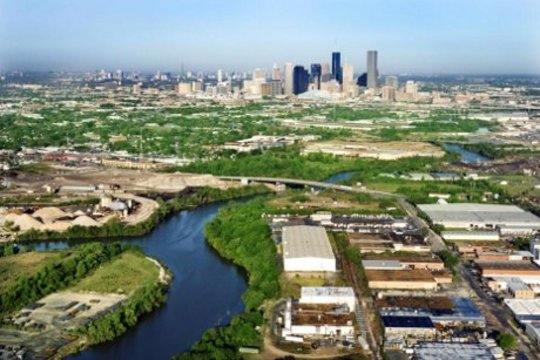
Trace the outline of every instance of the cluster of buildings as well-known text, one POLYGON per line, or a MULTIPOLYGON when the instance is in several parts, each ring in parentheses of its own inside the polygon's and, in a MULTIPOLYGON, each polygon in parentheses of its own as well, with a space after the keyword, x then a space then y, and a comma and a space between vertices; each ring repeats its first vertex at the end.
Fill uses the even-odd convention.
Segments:
POLYGON ((292 145, 296 143, 302 143, 319 139, 319 136, 313 135, 295 136, 297 135, 281 136, 256 135, 249 138, 223 144, 215 147, 218 149, 235 151, 241 153, 267 149, 292 145))

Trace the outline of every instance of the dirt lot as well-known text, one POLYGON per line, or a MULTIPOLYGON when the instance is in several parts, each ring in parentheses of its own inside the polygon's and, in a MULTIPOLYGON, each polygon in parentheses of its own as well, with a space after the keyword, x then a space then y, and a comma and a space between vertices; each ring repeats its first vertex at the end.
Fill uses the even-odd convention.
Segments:
POLYGON ((417 142, 357 142, 353 140, 341 140, 343 141, 321 142, 308 144, 303 152, 307 153, 320 152, 351 157, 358 157, 375 158, 385 160, 393 160, 406 157, 420 156, 441 157, 445 155, 443 150, 429 143, 417 142))
POLYGON ((14 325, 22 328, 21 330, 17 329, 0 328, 0 344, 7 345, 22 345, 33 355, 40 354, 40 356, 52 355, 56 349, 67 343, 71 340, 63 330, 79 327, 106 311, 110 310, 128 298, 124 295, 114 294, 74 293, 66 291, 55 293, 45 297, 35 304, 27 307, 18 312, 12 320, 14 325), (40 331, 35 331, 38 326, 40 331))

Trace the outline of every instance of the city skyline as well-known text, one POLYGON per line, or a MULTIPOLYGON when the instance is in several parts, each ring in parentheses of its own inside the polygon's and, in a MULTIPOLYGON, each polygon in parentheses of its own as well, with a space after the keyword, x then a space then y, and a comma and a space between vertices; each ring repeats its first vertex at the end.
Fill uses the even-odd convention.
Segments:
POLYGON ((99 0, 88 3, 50 0, 46 4, 31 0, 12 2, 0 0, 0 70, 72 70, 89 71, 102 68, 150 71, 179 71, 182 64, 188 69, 199 71, 247 71, 256 67, 271 68, 271 64, 290 62, 308 67, 312 63, 332 62, 329 54, 333 51, 341 51, 341 64, 352 64, 355 69, 366 69, 365 51, 376 48, 381 56, 378 66, 382 74, 400 73, 507 74, 540 73, 540 8, 539 2, 528 0, 513 1, 503 0, 494 5, 488 0, 458 1, 437 4, 426 0, 407 2, 393 0, 378 4, 361 4, 351 1, 299 1, 292 3, 278 1, 271 4, 253 4, 247 1, 234 1, 224 4, 212 0, 152 3, 148 1, 136 2, 118 1, 112 4, 99 0))

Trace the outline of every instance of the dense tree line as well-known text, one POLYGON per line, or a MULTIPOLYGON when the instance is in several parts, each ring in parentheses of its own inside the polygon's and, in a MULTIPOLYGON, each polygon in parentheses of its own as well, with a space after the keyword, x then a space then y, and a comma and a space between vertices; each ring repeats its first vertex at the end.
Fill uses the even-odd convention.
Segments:
POLYGON ((82 245, 66 250, 62 250, 60 259, 45 265, 35 272, 29 275, 22 275, 13 286, 0 293, 0 315, 8 313, 36 301, 45 296, 73 285, 77 282, 85 277, 101 265, 109 261, 125 251, 127 247, 116 242, 107 244, 97 243, 91 243, 82 245))
POLYGON ((176 359, 239 359, 238 347, 261 344, 261 335, 257 329, 264 323, 261 307, 265 299, 275 298, 280 294, 279 279, 280 271, 277 260, 275 246, 270 237, 270 231, 262 216, 266 207, 261 199, 221 210, 215 219, 207 225, 205 232, 209 242, 221 255, 247 270, 249 278, 249 286, 243 297, 245 308, 244 313, 234 317, 230 324, 224 327, 211 329, 205 332, 201 340, 195 344, 189 352, 176 357, 176 359))
POLYGON ((129 299, 127 303, 123 304, 115 310, 100 317, 81 328, 76 330, 76 334, 86 336, 90 339, 90 344, 95 344, 113 340, 126 332, 129 328, 134 326, 142 315, 149 313, 166 301, 166 296, 167 286, 158 282, 157 284, 147 285, 136 291, 129 299))

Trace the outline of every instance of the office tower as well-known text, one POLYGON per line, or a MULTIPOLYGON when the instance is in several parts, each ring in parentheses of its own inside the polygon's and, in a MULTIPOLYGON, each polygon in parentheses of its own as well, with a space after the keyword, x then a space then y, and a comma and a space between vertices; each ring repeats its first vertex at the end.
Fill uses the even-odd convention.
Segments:
POLYGON ((182 82, 177 84, 177 93, 180 95, 184 95, 189 94, 191 93, 193 88, 191 83, 186 83, 182 82))
POLYGON ((217 72, 217 82, 220 83, 223 81, 223 74, 221 69, 218 69, 217 72))
POLYGON ((343 65, 342 74, 342 84, 343 92, 345 96, 349 97, 353 95, 353 90, 355 86, 354 81, 354 70, 352 65, 350 64, 345 64, 343 65))
POLYGON ((318 91, 320 88, 322 72, 321 64, 311 64, 311 82, 315 84, 315 87, 318 91))
POLYGON ((282 80, 281 79, 281 75, 279 67, 278 68, 277 64, 274 64, 272 71, 272 75, 271 79, 274 81, 282 80))
POLYGON ((393 87, 395 89, 397 89, 399 84, 398 83, 398 77, 396 76, 387 76, 385 81, 385 85, 393 87))
POLYGON ((360 87, 366 87, 367 85, 367 73, 362 73, 357 79, 357 85, 360 87))
POLYGON ((266 71, 263 69, 257 68, 253 71, 252 76, 252 80, 266 80, 266 71))
POLYGON ((333 79, 337 80, 340 84, 342 83, 341 62, 341 56, 340 52, 333 52, 332 55, 332 79, 333 79))
POLYGON ((377 56, 377 51, 375 50, 371 50, 367 52, 367 87, 370 89, 374 89, 378 87, 378 79, 377 56))
POLYGON ((293 72, 293 93, 296 95, 306 92, 308 88, 309 82, 309 75, 308 71, 302 66, 298 65, 294 67, 293 72))
POLYGON ((284 94, 289 96, 293 94, 293 64, 291 63, 285 63, 284 72, 284 94))
POLYGON ((329 63, 323 63, 321 67, 321 82, 326 82, 330 81, 331 77, 330 67, 329 63))
POLYGON ((413 98, 417 96, 418 94, 418 84, 417 84, 413 81, 410 80, 406 82, 405 87, 405 93, 410 94, 411 94, 413 98))
POLYGON ((122 80, 124 76, 123 71, 120 69, 116 70, 116 71, 114 75, 114 79, 117 80, 122 80))
POLYGON ((382 99, 385 101, 391 102, 395 101, 396 95, 396 88, 393 88, 395 87, 388 85, 386 85, 382 87, 382 99))
POLYGON ((261 95, 264 96, 277 96, 282 94, 282 84, 281 80, 272 80, 272 81, 265 83, 261 84, 261 95))

